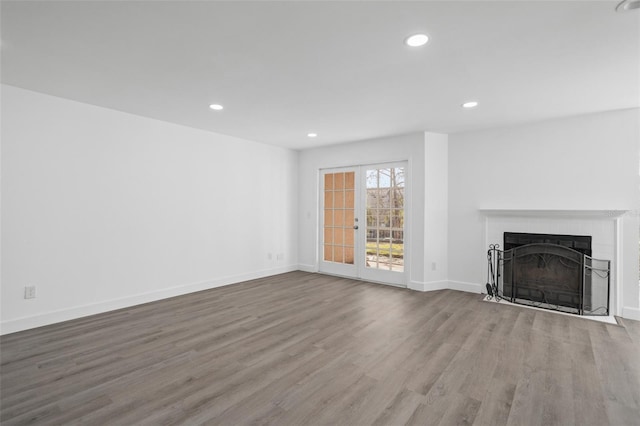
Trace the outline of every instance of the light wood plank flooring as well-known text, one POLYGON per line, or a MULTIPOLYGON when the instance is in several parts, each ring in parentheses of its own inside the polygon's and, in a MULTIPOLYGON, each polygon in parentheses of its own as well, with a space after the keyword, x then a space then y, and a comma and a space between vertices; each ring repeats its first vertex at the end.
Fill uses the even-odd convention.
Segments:
POLYGON ((528 309, 483 302, 480 295, 447 290, 425 293, 309 273, 293 272, 148 304, 1 337, 1 416, 2 425, 30 424, 149 425, 161 424, 386 425, 640 425, 640 324, 629 320, 618 326, 528 309))

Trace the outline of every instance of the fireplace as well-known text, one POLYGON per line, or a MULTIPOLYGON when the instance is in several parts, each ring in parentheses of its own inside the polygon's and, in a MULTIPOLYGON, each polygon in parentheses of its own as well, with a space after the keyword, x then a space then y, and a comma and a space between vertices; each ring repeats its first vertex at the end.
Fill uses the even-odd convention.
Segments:
MULTIPOLYGON (((488 247, 492 244, 500 244, 497 254, 502 255, 503 251, 509 251, 513 247, 505 247, 504 233, 573 236, 591 236, 591 253, 586 262, 585 276, 591 281, 591 307, 585 306, 584 315, 602 314, 608 310, 610 315, 622 315, 621 285, 619 280, 622 263, 622 248, 620 236, 624 211, 594 210, 574 210, 558 209, 554 210, 526 209, 483 208, 479 210, 484 222, 484 247, 488 247), (602 262, 594 259, 607 259, 602 262)), ((496 284, 502 287, 503 270, 496 284)), ((523 302, 539 306, 542 302, 523 302)), ((576 251, 580 251, 582 247, 573 247, 576 251)), ((560 309, 569 309, 561 306, 560 309)))
POLYGON ((504 232, 503 243, 504 250, 510 250, 522 246, 532 244, 550 244, 563 246, 574 250, 588 256, 592 256, 592 236, 564 235, 528 233, 504 232))
POLYGON ((493 245, 489 252, 490 270, 494 275, 495 292, 497 296, 517 303, 583 315, 609 315, 609 262, 591 258, 591 236, 540 234, 505 232, 503 242, 504 251, 493 245))

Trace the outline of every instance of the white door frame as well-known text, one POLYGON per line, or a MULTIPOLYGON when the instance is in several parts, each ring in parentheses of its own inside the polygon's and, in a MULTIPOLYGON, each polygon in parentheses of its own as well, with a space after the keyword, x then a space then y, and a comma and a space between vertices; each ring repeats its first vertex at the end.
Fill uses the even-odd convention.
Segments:
POLYGON ((399 161, 395 162, 391 162, 368 164, 360 166, 360 180, 361 188, 366 188, 366 171, 372 169, 377 169, 399 167, 404 168, 405 176, 405 180, 404 203, 403 208, 405 217, 403 231, 403 272, 398 272, 366 267, 366 240, 366 203, 367 191, 361 191, 361 214, 365 215, 362 221, 362 232, 358 235, 362 249, 357 253, 357 257, 361 257, 356 261, 359 267, 359 278, 369 281, 379 282, 398 286, 407 287, 408 281, 408 260, 407 249, 409 246, 408 238, 410 234, 408 230, 410 222, 408 212, 410 208, 409 199, 409 174, 408 161, 399 161))
MULTIPOLYGON (((360 183, 358 178, 359 168, 357 165, 352 167, 344 167, 321 169, 319 173, 320 180, 319 185, 319 204, 318 248, 318 263, 320 272, 329 274, 349 277, 354 278, 358 278, 358 271, 357 260, 352 264, 329 262, 324 262, 324 234, 325 212, 324 198, 325 188, 324 189, 325 181, 324 176, 328 174, 344 172, 354 172, 355 176, 354 187, 354 217, 359 219, 358 216, 360 197, 358 196, 360 189, 359 187, 360 183)), ((358 253, 359 245, 358 230, 356 230, 354 237, 354 255, 358 253)), ((354 226, 354 223, 349 226, 354 226)))
POLYGON ((410 245, 411 209, 411 171, 407 160, 366 164, 341 167, 323 168, 318 170, 319 182, 319 189, 318 206, 317 263, 319 272, 334 275, 342 276, 396 286, 407 287, 409 279, 410 270, 408 249, 410 245), (404 267, 402 272, 387 271, 366 267, 366 202, 367 192, 362 188, 366 188, 366 170, 374 168, 389 168, 392 167, 405 167, 404 216, 404 267), (324 214, 325 210, 324 201, 324 174, 329 173, 345 172, 352 171, 356 172, 355 191, 355 216, 358 220, 357 224, 359 228, 356 232, 354 244, 355 258, 354 264, 350 265, 331 262, 324 262, 324 214))

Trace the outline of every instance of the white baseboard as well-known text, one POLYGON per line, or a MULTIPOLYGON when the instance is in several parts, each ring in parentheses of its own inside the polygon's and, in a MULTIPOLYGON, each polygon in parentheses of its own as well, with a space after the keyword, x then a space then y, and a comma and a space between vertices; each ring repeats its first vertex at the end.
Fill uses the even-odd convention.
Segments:
POLYGON ((428 282, 424 283, 424 286, 425 290, 423 291, 434 291, 446 289, 449 289, 450 287, 449 281, 431 281, 433 282, 428 282))
POLYGON ((640 308, 626 307, 624 307, 623 310, 622 317, 626 319, 628 319, 640 321, 640 308))
POLYGON ((440 290, 449 288, 448 285, 448 281, 443 281, 423 282, 409 281, 408 288, 413 290, 425 292, 430 291, 440 290))
POLYGON ((481 284, 452 281, 440 281, 426 282, 409 281, 408 288, 413 290, 426 292, 427 291, 433 291, 446 289, 450 289, 474 293, 481 293, 482 288, 481 284))
POLYGON ((302 264, 298 264, 298 270, 305 272, 314 273, 318 272, 318 268, 314 265, 302 264))
POLYGON ((449 288, 455 290, 463 291, 467 292, 480 294, 485 287, 482 285, 477 283, 473 283, 453 281, 449 281, 449 288))
POLYGON ((409 281, 407 288, 413 290, 418 291, 422 291, 422 292, 426 291, 425 288, 425 283, 421 282, 413 281, 409 281))
POLYGON ((16 332, 79 318, 124 308, 191 293, 246 281, 298 270, 298 265, 291 265, 281 267, 256 271, 250 273, 242 274, 182 285, 124 297, 45 313, 32 316, 8 320, 0 323, 0 335, 16 332))

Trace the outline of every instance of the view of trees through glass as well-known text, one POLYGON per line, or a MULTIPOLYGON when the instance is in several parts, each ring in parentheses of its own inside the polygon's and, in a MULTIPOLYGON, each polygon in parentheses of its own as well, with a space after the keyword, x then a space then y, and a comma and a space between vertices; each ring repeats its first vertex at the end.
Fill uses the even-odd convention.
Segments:
POLYGON ((405 171, 403 167, 371 169, 366 170, 366 267, 402 272, 404 268, 404 207, 405 171))

